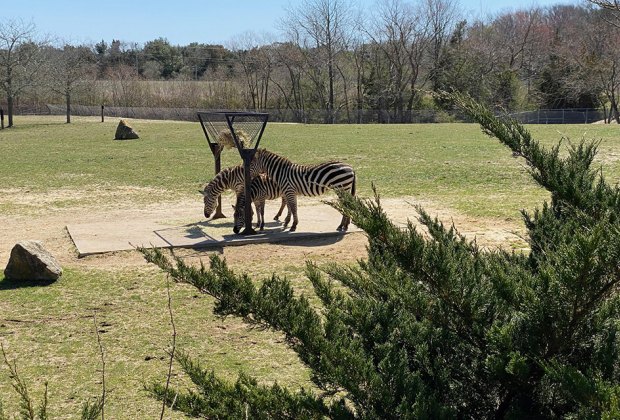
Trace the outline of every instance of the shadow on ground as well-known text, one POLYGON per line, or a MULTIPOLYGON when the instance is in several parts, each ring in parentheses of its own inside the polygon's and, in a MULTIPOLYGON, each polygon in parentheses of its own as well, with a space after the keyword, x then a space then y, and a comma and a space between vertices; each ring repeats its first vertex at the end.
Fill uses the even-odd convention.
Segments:
POLYGON ((6 278, 2 278, 0 281, 0 290, 13 290, 22 288, 37 287, 43 287, 48 286, 56 282, 55 281, 29 280, 18 280, 6 278))

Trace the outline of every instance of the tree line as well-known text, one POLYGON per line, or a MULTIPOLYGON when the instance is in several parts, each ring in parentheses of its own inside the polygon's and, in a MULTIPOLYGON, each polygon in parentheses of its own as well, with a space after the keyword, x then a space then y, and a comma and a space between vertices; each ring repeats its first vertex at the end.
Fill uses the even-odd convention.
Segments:
POLYGON ((68 123, 73 103, 89 105, 184 107, 210 109, 278 110, 290 112, 293 120, 302 121, 307 112, 321 111, 322 122, 332 123, 339 114, 339 121, 360 122, 364 113, 374 113, 378 122, 410 122, 412 110, 439 109, 442 105, 429 93, 443 91, 462 92, 491 107, 512 110, 551 108, 599 108, 605 111, 606 120, 620 121, 618 99, 620 92, 620 33, 617 4, 596 0, 583 5, 558 5, 544 8, 534 7, 506 11, 484 19, 467 19, 457 0, 379 0, 371 9, 359 11, 347 0, 302 0, 298 6, 288 9, 277 36, 258 36, 250 32, 235 37, 226 46, 194 42, 187 45, 173 45, 163 37, 141 44, 115 40, 88 45, 73 45, 41 38, 33 23, 0 20, 0 102, 8 111, 10 127, 15 107, 45 103, 66 103, 68 123))

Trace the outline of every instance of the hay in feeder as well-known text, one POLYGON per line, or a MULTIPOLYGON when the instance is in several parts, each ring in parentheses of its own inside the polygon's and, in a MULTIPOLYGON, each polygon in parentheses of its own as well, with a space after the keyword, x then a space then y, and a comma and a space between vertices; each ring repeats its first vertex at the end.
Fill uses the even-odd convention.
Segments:
MULTIPOLYGON (((219 132, 218 138, 218 142, 223 148, 227 149, 232 148, 237 148, 231 132, 229 129, 225 129, 219 132)), ((248 134, 243 130, 240 129, 235 131, 237 138, 242 148, 245 148, 250 141, 248 134)))

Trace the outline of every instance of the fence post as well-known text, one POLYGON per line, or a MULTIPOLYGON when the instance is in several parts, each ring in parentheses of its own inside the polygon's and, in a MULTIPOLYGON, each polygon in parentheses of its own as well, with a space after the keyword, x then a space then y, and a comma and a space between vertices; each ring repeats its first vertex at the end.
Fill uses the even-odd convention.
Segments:
POLYGON ((101 108, 101 121, 103 124, 104 120, 104 106, 102 103, 101 108))
POLYGON ((4 129, 4 111, 1 107, 0 110, 0 129, 4 129))

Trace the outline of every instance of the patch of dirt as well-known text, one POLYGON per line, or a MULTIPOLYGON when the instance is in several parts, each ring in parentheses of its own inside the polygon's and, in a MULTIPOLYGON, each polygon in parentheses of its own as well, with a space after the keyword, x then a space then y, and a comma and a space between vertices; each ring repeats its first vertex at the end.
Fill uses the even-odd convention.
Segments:
MULTIPOLYGON (((28 215, 0 215, 0 269, 6 266, 12 247, 19 241, 29 239, 41 240, 64 267, 107 269, 132 268, 148 266, 138 251, 125 251, 78 258, 76 250, 66 229, 67 224, 81 224, 104 220, 136 220, 146 225, 161 217, 162 212, 168 215, 167 219, 172 223, 188 218, 188 211, 196 212, 196 221, 201 221, 200 207, 195 200, 183 200, 146 205, 134 205, 122 199, 102 207, 91 205, 76 207, 46 209, 47 200, 37 201, 38 194, 15 190, 2 190, 2 202, 11 204, 27 202, 35 206, 35 211, 28 215)), ((307 260, 352 262, 365 257, 367 241, 363 232, 349 234, 339 238, 324 238, 273 244, 257 244, 222 248, 215 251, 179 250, 175 254, 185 257, 206 260, 211 252, 220 252, 231 265, 242 268, 257 264, 266 268, 287 265, 298 265, 307 260)), ((436 203, 421 201, 413 197, 382 199, 382 204, 391 219, 405 226, 407 219, 415 220, 416 213, 413 205, 422 205, 431 216, 436 216, 446 224, 454 224, 458 230, 484 247, 522 248, 526 246, 520 235, 522 229, 517 222, 492 219, 472 218, 449 209, 442 208, 436 203)), ((318 205, 324 205, 317 199, 302 199, 299 204, 300 224, 303 224, 303 214, 318 205)), ((278 201, 268 204, 266 216, 269 220, 278 208, 278 201)), ((47 196, 62 197, 80 195, 74 192, 62 190, 47 196)), ((114 194, 100 191, 107 199, 114 194)), ((122 194, 131 194, 134 190, 116 192, 122 194)), ((230 207, 224 202, 224 209, 230 207)))

